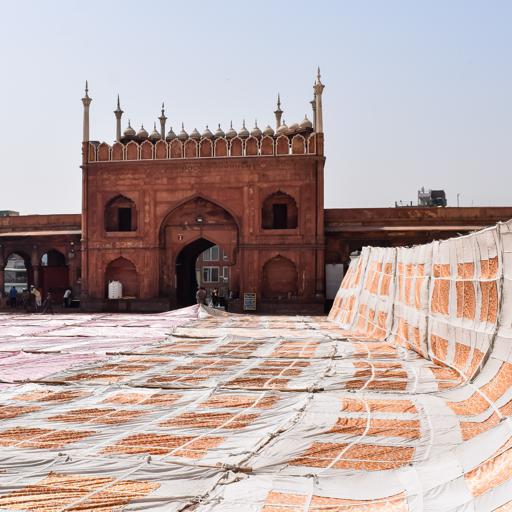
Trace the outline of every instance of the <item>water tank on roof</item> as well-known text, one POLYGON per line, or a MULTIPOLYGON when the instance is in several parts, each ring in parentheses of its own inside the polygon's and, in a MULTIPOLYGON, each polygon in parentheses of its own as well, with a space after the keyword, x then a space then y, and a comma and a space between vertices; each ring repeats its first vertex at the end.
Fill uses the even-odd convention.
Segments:
POLYGON ((119 281, 110 281, 108 287, 108 298, 111 299, 120 299, 122 296, 122 283, 119 281))

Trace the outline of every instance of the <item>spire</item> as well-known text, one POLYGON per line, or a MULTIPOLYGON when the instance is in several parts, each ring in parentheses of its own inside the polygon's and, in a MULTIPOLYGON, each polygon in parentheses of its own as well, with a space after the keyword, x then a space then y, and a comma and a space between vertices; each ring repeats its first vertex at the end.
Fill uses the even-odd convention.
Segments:
POLYGON ((160 124, 160 132, 163 140, 164 138, 165 140, 166 132, 166 122, 167 118, 165 115, 165 109, 164 102, 162 102, 161 110, 161 114, 159 118, 160 124))
POLYGON ((281 120, 283 112, 283 110, 281 110, 281 104, 280 95, 278 92, 277 99, 277 108, 274 112, 276 119, 276 131, 281 125, 281 120))
POLYGON ((322 94, 325 87, 321 81, 320 68, 318 67, 317 71, 317 75, 315 83, 313 87, 314 93, 314 99, 315 103, 314 110, 315 115, 314 120, 314 125, 316 133, 323 133, 323 123, 322 100, 322 94))
POLYGON ((120 103, 120 98, 118 93, 117 98, 117 104, 116 109, 114 112, 116 119, 116 140, 118 143, 121 139, 121 119, 124 112, 121 108, 120 103))
POLYGON ((86 79, 85 86, 85 95, 82 99, 83 107, 84 108, 83 115, 83 142, 89 142, 90 138, 89 137, 89 110, 90 104, 92 100, 88 94, 88 82, 86 79))

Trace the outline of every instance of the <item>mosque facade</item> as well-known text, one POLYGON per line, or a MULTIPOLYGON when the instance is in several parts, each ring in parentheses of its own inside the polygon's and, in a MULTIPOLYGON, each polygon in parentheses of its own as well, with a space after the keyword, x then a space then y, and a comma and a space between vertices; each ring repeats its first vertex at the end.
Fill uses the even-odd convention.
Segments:
POLYGON ((365 245, 408 245, 468 232, 512 217, 512 208, 396 208, 324 209, 324 141, 322 96, 324 88, 319 70, 313 88, 311 121, 307 116, 299 123, 285 124, 279 96, 272 126, 239 128, 192 130, 168 128, 164 105, 150 133, 142 126, 137 132, 129 122, 123 131, 123 113, 119 99, 115 110, 116 136, 113 143, 95 141, 90 135, 89 120, 92 99, 86 86, 83 105, 82 182, 82 211, 80 215, 43 215, 0 217, 0 290, 7 288, 6 275, 19 277, 26 286, 34 285, 59 296, 69 286, 84 310, 96 311, 112 308, 154 312, 193 304, 197 284, 196 259, 208 249, 217 246, 222 256, 222 269, 229 277, 229 310, 292 313, 322 313, 329 295, 329 280, 335 280, 335 290, 352 253, 365 245), (108 301, 108 283, 115 280, 122 282, 124 301, 108 301))

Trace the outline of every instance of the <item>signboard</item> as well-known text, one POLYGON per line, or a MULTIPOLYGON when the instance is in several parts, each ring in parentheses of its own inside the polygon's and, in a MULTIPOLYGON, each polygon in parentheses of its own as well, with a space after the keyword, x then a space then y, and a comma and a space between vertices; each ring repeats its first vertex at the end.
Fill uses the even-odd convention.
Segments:
POLYGON ((256 311, 256 304, 257 302, 256 297, 256 293, 244 293, 244 297, 243 306, 244 311, 256 311))

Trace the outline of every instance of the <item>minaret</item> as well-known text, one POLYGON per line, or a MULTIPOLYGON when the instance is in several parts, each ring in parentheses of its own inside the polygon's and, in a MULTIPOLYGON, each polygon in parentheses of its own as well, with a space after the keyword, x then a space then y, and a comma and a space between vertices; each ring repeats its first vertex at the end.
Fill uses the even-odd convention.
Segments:
POLYGON ((119 142, 121 138, 121 120, 123 112, 121 109, 120 104, 119 94, 118 93, 117 100, 117 107, 115 111, 114 112, 116 119, 116 141, 119 142))
POLYGON ((323 123, 322 100, 322 94, 325 86, 321 82, 320 68, 318 66, 317 77, 316 81, 313 87, 316 107, 315 112, 315 131, 318 133, 323 133, 323 123))
POLYGON ((312 107, 313 116, 312 114, 313 124, 313 129, 316 133, 316 97, 314 97, 313 100, 309 101, 312 107))
POLYGON ((276 119, 276 131, 278 130, 281 125, 281 120, 283 112, 281 109, 281 106, 280 95, 278 92, 277 101, 277 108, 274 112, 276 119))
POLYGON ((161 115, 159 118, 160 122, 161 134, 162 139, 165 140, 166 134, 166 122, 167 118, 165 115, 164 107, 164 103, 162 103, 161 111, 161 115))
POLYGON ((89 137, 89 107, 92 100, 88 95, 88 81, 86 81, 85 86, 85 96, 81 99, 84 107, 83 118, 83 142, 89 142, 90 138, 89 137))

